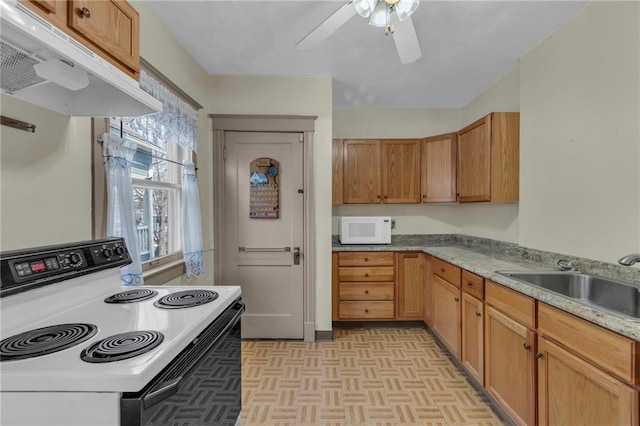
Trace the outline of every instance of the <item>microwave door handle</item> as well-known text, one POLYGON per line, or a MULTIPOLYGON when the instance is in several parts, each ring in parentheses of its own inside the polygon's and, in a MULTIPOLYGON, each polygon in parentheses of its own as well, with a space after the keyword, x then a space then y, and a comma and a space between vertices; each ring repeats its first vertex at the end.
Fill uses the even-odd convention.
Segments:
POLYGON ((184 377, 180 376, 175 379, 166 382, 162 384, 160 388, 150 393, 143 398, 143 403, 145 410, 156 404, 168 398, 177 393, 180 387, 180 383, 184 377))

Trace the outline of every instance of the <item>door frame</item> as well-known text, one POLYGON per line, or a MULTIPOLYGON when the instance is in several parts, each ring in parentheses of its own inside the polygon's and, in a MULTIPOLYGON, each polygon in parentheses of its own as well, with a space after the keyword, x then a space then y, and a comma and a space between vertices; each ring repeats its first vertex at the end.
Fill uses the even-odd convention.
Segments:
POLYGON ((267 115, 210 114, 213 136, 213 196, 214 204, 213 208, 214 222, 214 284, 222 284, 222 254, 218 247, 223 247, 222 240, 223 232, 225 199, 224 192, 226 183, 225 179, 224 150, 226 131, 297 133, 303 134, 303 186, 304 192, 303 215, 304 229, 302 253, 303 273, 303 338, 306 343, 315 341, 316 326, 315 321, 316 292, 315 279, 316 258, 315 253, 315 204, 313 158, 315 121, 318 116, 267 115))

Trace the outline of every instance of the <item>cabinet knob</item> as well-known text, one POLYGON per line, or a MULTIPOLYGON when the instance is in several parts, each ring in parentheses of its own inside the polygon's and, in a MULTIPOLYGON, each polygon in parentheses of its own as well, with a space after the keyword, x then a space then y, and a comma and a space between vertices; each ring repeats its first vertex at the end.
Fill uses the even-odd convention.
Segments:
POLYGON ((426 199, 426 195, 422 195, 422 198, 425 199, 426 199))
POLYGON ((366 289, 364 293, 366 294, 369 294, 369 291, 367 290, 366 289))
POLYGON ((481 313, 480 312, 476 312, 476 316, 479 317, 481 316, 481 313))
POLYGON ((368 258, 364 258, 364 260, 366 263, 369 259, 368 258))
POLYGON ((382 197, 379 195, 378 194, 377 199, 380 199, 382 197))
POLYGON ((85 7, 84 7, 79 10, 81 16, 84 17, 89 18, 91 17, 91 13, 89 9, 85 7))
POLYGON ((538 351, 535 355, 535 357, 539 359, 543 357, 543 354, 539 352, 538 351))
POLYGON ((454 301, 458 302, 459 300, 459 298, 458 297, 454 297, 454 301))
POLYGON ((470 287, 474 284, 470 281, 467 281, 467 285, 470 287))
POLYGON ((365 313, 369 313, 369 310, 367 309, 364 310, 365 313))
POLYGON ((446 272, 445 271, 445 268, 441 268, 440 271, 442 273, 446 272))
POLYGON ((369 273, 365 273, 365 277, 369 277, 369 273))
POLYGON ((389 197, 386 195, 385 194, 384 199, 387 199, 389 197))
POLYGON ((525 350, 529 350, 531 347, 531 345, 525 342, 524 344, 523 342, 523 347, 525 350))

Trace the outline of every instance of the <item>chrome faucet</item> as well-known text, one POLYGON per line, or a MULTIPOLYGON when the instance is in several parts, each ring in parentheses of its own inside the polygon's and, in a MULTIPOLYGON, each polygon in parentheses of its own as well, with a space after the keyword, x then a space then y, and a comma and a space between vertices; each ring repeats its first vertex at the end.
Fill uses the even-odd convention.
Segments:
POLYGON ((640 262, 640 256, 639 252, 634 254, 629 254, 625 256, 618 260, 618 261, 621 265, 630 266, 638 262, 640 262))

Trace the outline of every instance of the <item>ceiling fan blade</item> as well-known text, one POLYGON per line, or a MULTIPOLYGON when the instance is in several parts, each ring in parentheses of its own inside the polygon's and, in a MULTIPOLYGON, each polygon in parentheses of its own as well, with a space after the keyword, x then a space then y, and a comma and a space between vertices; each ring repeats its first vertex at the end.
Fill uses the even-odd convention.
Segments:
POLYGON ((410 17, 403 21, 396 20, 395 25, 395 30, 393 34, 394 41, 402 64, 412 63, 422 57, 422 53, 411 17, 410 17))
POLYGON ((310 50, 327 38, 341 26, 357 13, 350 0, 342 6, 296 44, 296 48, 300 50, 310 50))

